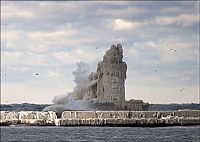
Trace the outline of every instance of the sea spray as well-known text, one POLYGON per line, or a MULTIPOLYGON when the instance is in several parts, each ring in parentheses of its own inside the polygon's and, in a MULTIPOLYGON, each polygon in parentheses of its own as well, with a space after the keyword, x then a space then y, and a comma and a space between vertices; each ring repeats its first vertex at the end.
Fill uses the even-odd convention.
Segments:
POLYGON ((67 93, 63 95, 55 96, 52 101, 54 105, 44 108, 43 111, 49 111, 62 112, 65 110, 92 110, 91 103, 92 102, 88 100, 84 100, 85 88, 87 88, 89 81, 88 79, 89 73, 88 65, 86 63, 82 62, 78 62, 76 71, 71 72, 74 76, 74 81, 76 84, 75 88, 74 86, 73 92, 67 93))

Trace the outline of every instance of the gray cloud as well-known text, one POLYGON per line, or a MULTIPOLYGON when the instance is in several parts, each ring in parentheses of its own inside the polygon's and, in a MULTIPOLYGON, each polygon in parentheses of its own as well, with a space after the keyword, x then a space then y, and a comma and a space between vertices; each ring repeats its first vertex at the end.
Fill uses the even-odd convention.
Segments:
MULTIPOLYGON (((155 82, 154 87, 160 82, 167 82, 168 85, 165 90, 171 89, 179 83, 185 85, 198 86, 198 82, 194 76, 198 76, 198 44, 199 36, 198 2, 130 2, 112 2, 96 2, 92 1, 82 2, 61 2, 41 2, 35 1, 29 2, 7 2, 3 1, 1 7, 1 38, 2 72, 8 73, 10 67, 16 68, 16 71, 3 78, 3 83, 21 82, 22 87, 26 80, 32 82, 32 74, 39 71, 41 75, 38 81, 43 83, 49 86, 51 81, 59 82, 59 75, 63 77, 62 83, 66 84, 66 88, 72 88, 71 83, 73 79, 71 72, 75 69, 75 63, 81 61, 88 62, 94 70, 96 67, 96 63, 101 60, 105 51, 112 43, 121 42, 124 48, 124 56, 125 60, 128 64, 128 77, 127 86, 134 82, 133 86, 139 84, 142 86, 155 82), (145 76, 147 80, 143 81, 139 76, 145 76), (155 75, 154 68, 158 68, 159 72, 155 75), (176 49, 176 52, 171 52, 171 48, 176 49), (184 73, 189 74, 184 80, 184 73)), ((197 97, 197 93, 191 92, 193 96, 197 97)), ((50 93, 52 97, 58 95, 50 93)), ((146 92, 141 92, 144 97, 146 92)), ((131 97, 130 91, 127 96, 131 97)), ((72 90, 66 90, 67 93, 72 90)))

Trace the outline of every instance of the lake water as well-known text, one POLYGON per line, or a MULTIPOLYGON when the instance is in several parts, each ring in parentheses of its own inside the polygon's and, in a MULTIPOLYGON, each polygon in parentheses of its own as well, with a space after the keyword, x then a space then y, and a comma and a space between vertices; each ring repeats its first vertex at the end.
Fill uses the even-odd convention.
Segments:
POLYGON ((4 142, 17 141, 21 142, 34 141, 39 142, 46 141, 44 142, 59 141, 57 142, 66 141, 105 141, 124 142, 128 141, 132 142, 165 142, 172 142, 170 141, 179 142, 200 142, 200 126, 196 126, 164 127, 153 127, 155 128, 141 127, 42 127, 16 126, 14 127, 1 127, 1 141, 4 142))

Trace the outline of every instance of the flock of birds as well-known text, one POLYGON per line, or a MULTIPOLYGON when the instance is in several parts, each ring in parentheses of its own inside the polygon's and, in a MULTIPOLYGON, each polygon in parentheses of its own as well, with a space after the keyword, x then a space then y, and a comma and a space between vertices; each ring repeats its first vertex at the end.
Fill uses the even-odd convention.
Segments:
MULTIPOLYGON (((182 88, 178 91, 180 92, 183 92, 186 88, 182 88)), ((169 50, 176 52, 178 50, 170 48, 169 50)), ((39 76, 39 73, 35 73, 36 76, 39 76)), ((95 47, 95 50, 99 49, 99 47, 95 47)), ((24 54, 31 54, 33 53, 28 53, 24 52, 24 54)), ((158 72, 158 69, 153 70, 156 72, 158 72)), ((11 68, 10 69, 11 71, 15 71, 11 68)), ((4 73, 5 77, 7 76, 6 72, 5 75, 4 73)), ((168 43, 165 44, 168 46, 168 43)), ((56 85, 57 86, 58 86, 57 82, 56 85)), ((16 93, 13 94, 16 95, 16 93)))
MULTIPOLYGON (((169 50, 176 52, 178 50, 171 48, 169 50)), ((180 92, 184 91, 186 88, 182 88, 178 91, 180 92)), ((153 70, 156 72, 158 72, 158 69, 153 70)), ((166 44, 168 48, 168 43, 166 43, 166 44)))

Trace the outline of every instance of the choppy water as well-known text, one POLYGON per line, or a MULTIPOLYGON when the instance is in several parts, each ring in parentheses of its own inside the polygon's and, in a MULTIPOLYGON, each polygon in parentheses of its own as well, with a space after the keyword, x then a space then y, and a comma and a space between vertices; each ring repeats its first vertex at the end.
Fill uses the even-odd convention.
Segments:
POLYGON ((128 141, 139 142, 159 142, 163 141, 170 142, 172 141, 177 142, 187 142, 191 141, 198 142, 200 141, 200 126, 178 127, 160 127, 152 128, 130 127, 31 127, 18 126, 14 127, 1 127, 1 141, 9 142, 12 141, 20 141, 18 142, 27 141, 35 141, 39 142, 46 141, 44 142, 57 141, 59 142, 64 141, 115 141, 124 142, 128 141))

